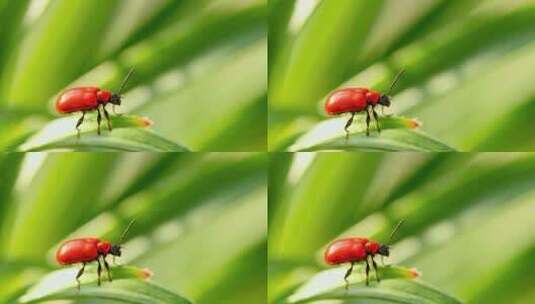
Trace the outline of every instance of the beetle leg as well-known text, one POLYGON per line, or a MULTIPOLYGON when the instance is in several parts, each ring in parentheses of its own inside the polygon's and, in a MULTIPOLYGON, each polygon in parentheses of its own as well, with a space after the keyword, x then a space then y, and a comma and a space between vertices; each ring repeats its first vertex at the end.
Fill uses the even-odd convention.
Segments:
POLYGON ((108 129, 111 133, 112 129, 111 121, 109 115, 109 114, 105 108, 105 104, 104 106, 103 104, 102 109, 104 113, 104 115, 107 121, 108 129))
POLYGON ((101 133, 100 128, 101 120, 101 118, 102 120, 101 115, 99 107, 96 108, 97 114, 97 134, 100 135, 101 133))
POLYGON ((353 112, 352 111, 351 116, 348 121, 347 121, 345 126, 344 129, 346 133, 346 142, 349 138, 349 128, 353 122, 355 114, 355 112, 353 112))
POLYGON ((102 267, 100 261, 100 257, 98 257, 97 260, 98 267, 97 270, 97 283, 99 287, 101 284, 101 277, 102 267))
POLYGON ((112 278, 110 270, 109 265, 106 260, 106 256, 103 256, 102 260, 103 260, 104 265, 107 272, 108 278, 110 282, 112 282, 112 278))
POLYGON ((374 107, 372 107, 372 111, 375 121, 377 130, 380 134, 381 130, 379 123, 379 117, 374 107))
POLYGON ((75 127, 77 131, 77 137, 79 140, 80 136, 80 128, 79 128, 81 124, 82 124, 85 117, 85 113, 87 112, 83 111, 82 110, 82 115, 77 122, 76 127, 75 127))
POLYGON ((369 275, 370 267, 367 257, 365 261, 366 263, 366 286, 369 286, 369 275))
POLYGON ((369 108, 367 108, 366 111, 366 136, 369 136, 369 127, 371 118, 370 115, 369 108))
POLYGON ((345 287, 346 291, 348 289, 349 283, 348 278, 351 274, 353 270, 354 264, 354 262, 351 262, 351 266, 350 267, 347 271, 344 277, 344 280, 346 284, 345 287))
POLYGON ((376 263, 374 259, 374 256, 372 256, 371 259, 372 263, 375 273, 377 282, 378 282, 379 284, 380 280, 378 272, 378 268, 376 263))
POLYGON ((80 287, 81 283, 79 279, 83 274, 84 272, 86 263, 84 261, 82 264, 82 267, 78 272, 76 276, 76 278, 78 290, 80 290, 80 287))

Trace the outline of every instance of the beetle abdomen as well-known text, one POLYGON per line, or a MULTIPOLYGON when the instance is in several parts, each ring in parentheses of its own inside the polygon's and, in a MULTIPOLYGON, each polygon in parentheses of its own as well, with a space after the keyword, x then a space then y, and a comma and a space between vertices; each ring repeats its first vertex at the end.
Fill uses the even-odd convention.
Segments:
POLYGON ((330 94, 325 105, 325 109, 327 113, 333 115, 350 112, 359 112, 365 110, 367 105, 366 95, 369 90, 364 88, 345 88, 337 90, 330 94))
POLYGON ((73 88, 66 91, 59 95, 56 101, 56 108, 58 112, 63 113, 70 113, 79 111, 90 110, 94 109, 99 106, 97 95, 100 89, 95 87, 81 87, 77 88, 73 88))
POLYGON ((326 250, 324 256, 325 261, 329 264, 333 265, 350 262, 355 262, 360 261, 366 259, 367 255, 365 245, 365 240, 362 240, 354 238, 350 238, 346 239, 341 239, 334 242, 329 245, 326 250))
POLYGON ((96 238, 86 238, 82 239, 76 239, 68 241, 61 245, 56 254, 56 259, 59 264, 65 265, 83 262, 88 262, 93 261, 98 258, 98 253, 97 246, 100 240, 96 238))

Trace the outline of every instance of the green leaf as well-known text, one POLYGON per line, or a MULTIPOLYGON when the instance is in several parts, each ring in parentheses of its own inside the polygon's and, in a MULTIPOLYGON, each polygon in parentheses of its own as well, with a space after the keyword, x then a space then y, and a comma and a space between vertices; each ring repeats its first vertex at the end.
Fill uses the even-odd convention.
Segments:
MULTIPOLYGON (((10 55, 18 49, 14 46, 17 42, 17 38, 21 37, 21 30, 23 27, 22 21, 24 16, 30 2, 29 0, 12 1, 6 0, 0 0, 0 20, 2 20, 2 26, 0 29, 0 40, 2 43, 2 47, 0 50, 0 71, 4 68, 10 55)), ((0 104, 3 104, 6 99, 4 86, 6 81, 10 78, 3 73, 0 73, 0 104)))
POLYGON ((489 136, 488 130, 494 130, 498 119, 505 117, 509 112, 529 101, 535 95, 535 90, 528 80, 535 76, 535 70, 531 68, 535 59, 535 43, 531 42, 518 49, 510 52, 496 60, 492 64, 482 68, 481 72, 466 78, 455 91, 449 94, 437 96, 431 104, 421 103, 409 111, 410 115, 417 116, 427 123, 426 128, 444 140, 454 143, 462 150, 472 151, 482 139, 489 136), (482 109, 486 109, 485 115, 474 115, 482 109), (503 85, 503 79, 507 79, 510 84, 506 86, 503 85), (450 109, 462 109, 462 111, 453 111, 450 109))
POLYGON ((315 262, 313 254, 322 246, 350 225, 353 221, 354 214, 359 202, 368 188, 383 156, 383 153, 323 153, 316 155, 309 153, 295 154, 294 162, 307 163, 312 158, 311 162, 302 178, 292 187, 288 187, 291 191, 281 197, 282 201, 276 211, 270 224, 269 241, 270 257, 308 262, 315 262))
POLYGON ((343 279, 348 267, 344 267, 322 271, 313 277, 288 298, 288 303, 312 303, 325 300, 341 300, 345 303, 426 303, 460 303, 459 301, 427 285, 417 282, 406 281, 409 279, 413 279, 419 276, 419 273, 414 270, 396 266, 389 266, 385 267, 379 267, 379 274, 382 280, 379 284, 375 282, 375 274, 371 272, 370 277, 371 283, 369 287, 365 285, 364 267, 358 267, 354 269, 353 273, 348 279, 350 282, 350 289, 344 290, 345 282, 343 279))
POLYGON ((234 151, 243 149, 233 147, 232 143, 236 141, 236 137, 244 136, 251 142, 259 141, 265 146, 265 133, 267 122, 265 118, 266 99, 261 97, 265 96, 267 83, 266 41, 261 39, 247 45, 225 58, 223 62, 210 68, 202 77, 193 77, 184 87, 169 95, 164 96, 155 103, 148 103, 136 111, 143 115, 153 118, 158 122, 154 127, 158 132, 173 140, 180 140, 195 150, 221 151, 233 149, 234 151), (250 121, 251 115, 257 118, 253 125, 250 121), (236 73, 240 73, 241 77, 235 77, 236 73), (247 135, 250 131, 254 134, 247 135), (226 141, 221 141, 222 136, 226 141))
POLYGON ((343 81, 348 71, 348 65, 359 52, 366 39, 384 1, 346 0, 337 1, 320 1, 312 14, 303 26, 286 57, 276 62, 270 77, 270 105, 275 109, 283 109, 298 110, 310 113, 315 111, 314 102, 338 84, 343 81))
POLYGON ((164 138, 152 131, 141 129, 149 126, 153 123, 146 118, 132 115, 111 116, 111 123, 114 129, 110 134, 104 121, 101 125, 102 135, 96 135, 97 127, 95 116, 87 117, 81 127, 80 138, 78 139, 75 127, 78 117, 73 116, 57 119, 49 123, 45 126, 37 133, 16 149, 25 152, 32 151, 55 150, 100 150, 123 151, 143 151, 164 152, 173 151, 178 152, 187 151, 188 149, 182 146, 164 138))
MULTIPOLYGON (((155 184, 145 184, 139 192, 121 201, 119 205, 106 206, 114 209, 126 218, 137 218, 136 225, 129 231, 129 236, 135 236, 139 233, 145 232, 153 228, 160 223, 176 217, 183 216, 200 205, 213 200, 228 200, 235 201, 237 195, 254 186, 265 185, 266 157, 262 154, 241 155, 229 157, 214 154, 209 157, 201 158, 189 155, 181 162, 177 162, 175 169, 170 176, 166 177, 161 174, 155 184), (204 189, 211 189, 211 191, 204 191, 204 189)), ((122 231, 115 231, 119 234, 122 231)))
POLYGON ((3 260, 0 264, 0 303, 14 303, 17 298, 22 295, 31 284, 37 282, 40 278, 47 270, 37 267, 29 267, 30 265, 21 261, 13 260, 7 261, 3 260))
POLYGON ((64 86, 76 78, 93 63, 93 57, 95 53, 94 46, 100 43, 102 33, 111 21, 118 0, 98 0, 92 1, 78 0, 62 1, 52 1, 34 26, 30 27, 29 31, 21 42, 21 50, 16 59, 11 62, 16 65, 13 72, 8 97, 11 105, 39 110, 45 109, 46 103, 42 100, 51 96, 64 86))
POLYGON ((356 117, 355 121, 350 129, 351 136, 346 141, 346 134, 344 130, 346 118, 337 118, 324 121, 318 124, 308 132, 299 138, 289 149, 291 152, 304 151, 331 150, 361 150, 384 151, 452 151, 454 150, 446 144, 435 139, 421 131, 411 130, 421 126, 417 120, 400 117, 387 116, 380 119, 380 124, 382 131, 380 134, 375 134, 376 130, 373 125, 370 130, 370 136, 366 136, 365 130, 364 117, 356 117))
POLYGON ((107 276, 103 275, 103 281, 101 287, 97 286, 96 266, 88 267, 81 278, 81 287, 78 291, 75 276, 79 269, 73 268, 55 271, 47 275, 24 295, 19 299, 19 303, 41 303, 52 300, 69 299, 100 299, 115 300, 126 303, 138 303, 142 304, 155 303, 162 304, 169 303, 171 304, 192 303, 182 297, 155 285, 142 281, 152 275, 146 270, 135 267, 111 267, 111 274, 114 282, 107 282, 107 276))
MULTIPOLYGON (((15 183, 17 179, 24 156, 22 153, 7 153, 5 154, 0 154, 0 172, 2 172, 0 179, 0 230, 0 244, 4 244, 7 235, 4 229, 9 227, 10 223, 7 222, 7 214, 17 206, 12 199, 12 194, 15 183)), ((4 251, 0 252, 0 258, 6 253, 4 251)))
MULTIPOLYGON (((266 215, 267 203, 267 190, 265 185, 255 187, 245 186, 238 191, 245 192, 235 196, 227 195, 224 202, 210 212, 199 207, 193 214, 196 223, 188 223, 185 233, 178 234, 172 244, 162 244, 157 247, 153 245, 152 250, 144 252, 135 262, 145 265, 155 272, 163 286, 186 295, 194 300, 209 296, 212 290, 217 289, 227 277, 230 271, 229 265, 235 265, 243 257, 245 252, 252 250, 265 242, 267 231, 266 215), (173 261, 174 268, 169 268, 169 261, 173 261)), ((265 299, 265 293, 255 296, 257 303, 265 299)), ((244 281, 243 277, 233 276, 235 280, 244 281)))
POLYGON ((7 227, 8 242, 6 246, 2 246, 5 253, 10 259, 16 258, 39 262, 44 260, 48 250, 87 219, 90 212, 96 208, 95 201, 99 200, 101 190, 106 184, 119 155, 114 153, 61 153, 43 154, 26 154, 27 161, 33 163, 33 167, 27 167, 20 173, 27 175, 26 186, 32 191, 25 191, 17 193, 16 210, 8 214, 14 218, 11 226, 7 227), (89 187, 82 187, 89 183, 89 187), (35 229, 38 222, 39 229, 35 229), (28 174, 32 177, 29 181, 28 174), (37 172, 31 172, 39 168, 37 172))

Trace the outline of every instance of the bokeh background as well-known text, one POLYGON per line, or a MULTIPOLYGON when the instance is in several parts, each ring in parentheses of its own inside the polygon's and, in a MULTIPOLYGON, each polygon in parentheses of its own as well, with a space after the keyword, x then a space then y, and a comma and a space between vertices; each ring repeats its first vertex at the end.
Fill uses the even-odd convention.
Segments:
POLYGON ((266 142, 267 38, 267 6, 264 0, 21 0, 15 1, 3 0, 0 4, 0 147, 4 150, 13 147, 38 130, 47 122, 57 117, 52 105, 55 98, 63 89, 76 85, 91 85, 116 90, 130 68, 134 66, 135 70, 119 112, 146 116, 154 121, 153 130, 167 139, 184 144, 191 150, 216 151, 254 151, 265 150, 266 142))
MULTIPOLYGON (((422 273, 421 280, 467 303, 532 303, 535 298, 534 284, 535 256, 535 191, 535 154, 528 153, 271 153, 270 158, 269 189, 269 280, 268 298, 270 303, 284 303, 284 299, 316 273, 329 267, 322 260, 324 247, 336 238, 343 236, 362 236, 385 242, 393 228, 402 218, 406 220, 395 238, 390 257, 384 262, 415 268, 422 273)), ((345 302, 343 294, 336 303, 361 303, 355 299, 345 302)), ((392 303, 379 300, 373 303, 392 303)), ((361 302, 369 303, 369 298, 361 302)))
MULTIPOLYGON (((152 282, 197 303, 264 303, 266 294, 267 210, 267 155, 251 153, 177 153, 173 154, 119 153, 32 153, 28 154, 0 154, 0 229, 0 303, 16 303, 15 299, 44 275, 60 267, 55 261, 55 251, 60 243, 68 238, 94 236, 116 242, 131 219, 137 219, 127 236, 119 263, 148 269, 153 272, 152 282)), ((108 303, 101 299, 75 301, 75 303, 108 303)))
MULTIPOLYGON (((535 87, 532 80, 535 76, 535 0, 342 0, 271 0, 270 5, 269 28, 269 150, 285 150, 301 135, 326 119, 323 108, 326 95, 335 88, 349 86, 361 86, 386 91, 395 74, 402 69, 406 71, 394 91, 393 104, 387 112, 419 119, 423 124, 422 130, 457 149, 468 151, 525 151, 535 149, 535 140, 531 133, 535 126, 532 118, 535 112, 535 87)), ((345 122, 341 122, 336 129, 342 129, 345 122)))

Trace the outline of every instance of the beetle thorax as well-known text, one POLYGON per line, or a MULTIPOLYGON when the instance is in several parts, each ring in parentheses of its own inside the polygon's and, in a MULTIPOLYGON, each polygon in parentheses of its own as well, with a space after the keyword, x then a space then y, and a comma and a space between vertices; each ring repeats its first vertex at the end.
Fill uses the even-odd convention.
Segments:
POLYGON ((366 95, 366 99, 368 104, 374 105, 378 103, 380 100, 381 94, 377 92, 373 91, 370 90, 366 95))
POLYGON ((370 241, 365 244, 365 245, 367 253, 372 254, 376 254, 378 251, 380 247, 380 243, 379 245, 378 243, 373 241, 370 241))
POLYGON ((97 96, 98 102, 104 104, 109 102, 112 96, 112 93, 109 91, 103 90, 101 90, 97 92, 97 96))
POLYGON ((99 254, 103 254, 105 255, 109 253, 111 249, 112 246, 111 243, 107 242, 99 242, 97 245, 97 250, 99 254))

